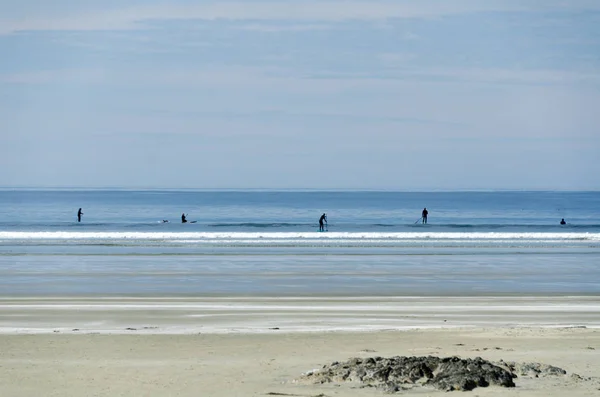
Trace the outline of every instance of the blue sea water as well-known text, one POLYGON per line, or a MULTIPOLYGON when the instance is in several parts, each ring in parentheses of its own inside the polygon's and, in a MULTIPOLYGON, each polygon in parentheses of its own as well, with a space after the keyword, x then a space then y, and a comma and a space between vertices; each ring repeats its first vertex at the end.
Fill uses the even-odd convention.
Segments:
POLYGON ((297 296, 316 295, 372 296, 383 295, 477 295, 520 294, 540 295, 600 293, 600 192, 429 192, 208 191, 2 190, 0 194, 0 295, 7 296, 153 295, 297 296), (318 233, 318 218, 324 211, 328 216, 328 231, 318 233), (419 221, 423 206, 429 210, 429 222, 425 226, 419 221), (75 218, 80 206, 84 214, 81 224, 75 218), (192 223, 182 224, 179 219, 184 212, 192 223), (559 225, 561 218, 565 218, 567 225, 559 225))

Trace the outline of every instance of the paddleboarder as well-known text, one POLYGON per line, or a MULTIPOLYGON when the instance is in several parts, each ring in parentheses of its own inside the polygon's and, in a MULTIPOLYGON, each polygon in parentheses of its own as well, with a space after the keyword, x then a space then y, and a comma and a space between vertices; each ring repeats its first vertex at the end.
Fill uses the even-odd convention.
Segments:
POLYGON ((327 224, 327 217, 325 213, 323 213, 319 220, 319 231, 325 231, 324 224, 327 224))

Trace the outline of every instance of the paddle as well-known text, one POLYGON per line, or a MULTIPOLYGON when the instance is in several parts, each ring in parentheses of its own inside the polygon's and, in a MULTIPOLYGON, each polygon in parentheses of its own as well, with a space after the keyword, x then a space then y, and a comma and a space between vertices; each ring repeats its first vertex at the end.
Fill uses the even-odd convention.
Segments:
POLYGON ((422 217, 418 219, 414 224, 416 224, 424 218, 422 217))

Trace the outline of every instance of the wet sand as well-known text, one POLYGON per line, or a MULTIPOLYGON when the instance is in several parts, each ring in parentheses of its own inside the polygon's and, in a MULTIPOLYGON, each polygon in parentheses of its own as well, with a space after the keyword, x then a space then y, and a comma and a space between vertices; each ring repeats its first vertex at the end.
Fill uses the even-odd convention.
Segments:
POLYGON ((129 298, 0 298, 0 333, 138 333, 184 334, 209 333, 264 333, 277 326, 280 332, 367 331, 468 327, 564 327, 573 326, 600 327, 600 296, 561 297, 519 296, 505 297, 447 297, 327 297, 293 298, 242 297, 162 298, 155 297, 129 298))

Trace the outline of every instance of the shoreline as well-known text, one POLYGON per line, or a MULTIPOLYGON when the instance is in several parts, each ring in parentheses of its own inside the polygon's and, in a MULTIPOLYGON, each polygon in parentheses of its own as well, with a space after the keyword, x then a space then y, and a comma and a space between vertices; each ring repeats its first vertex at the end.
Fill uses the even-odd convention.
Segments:
POLYGON ((593 329, 600 328, 600 296, 454 296, 336 297, 330 296, 308 297, 228 297, 23 297, 0 297, 0 335, 65 333, 70 334, 153 334, 168 335, 205 334, 249 334, 355 332, 366 333, 423 329, 507 328, 586 328, 593 329))

